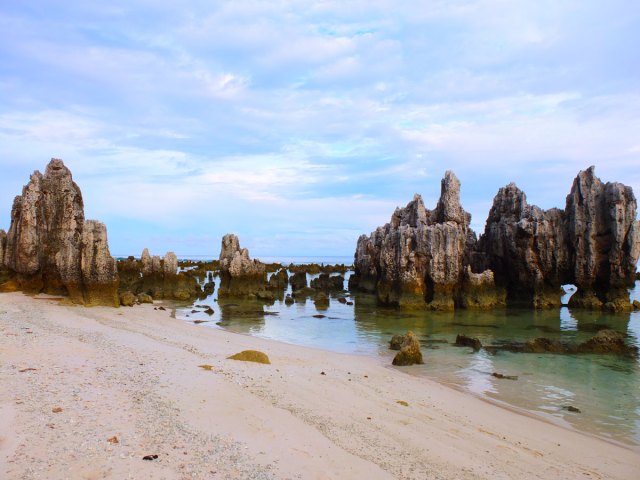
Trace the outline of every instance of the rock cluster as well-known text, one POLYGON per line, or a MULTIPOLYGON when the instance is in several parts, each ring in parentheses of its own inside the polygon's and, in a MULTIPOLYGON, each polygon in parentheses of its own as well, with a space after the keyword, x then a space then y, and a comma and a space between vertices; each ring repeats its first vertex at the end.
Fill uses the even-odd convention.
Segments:
POLYGON ((218 292, 219 297, 227 297, 263 294, 267 283, 267 277, 265 265, 257 260, 252 260, 249 256, 248 248, 241 249, 238 237, 233 234, 228 234, 223 237, 222 241, 220 257, 220 286, 218 292))
POLYGON ((468 269, 473 247, 476 242, 475 234, 469 227, 471 216, 460 206, 460 182, 452 172, 448 171, 442 181, 440 199, 434 211, 426 209, 420 195, 415 195, 413 200, 404 208, 395 210, 389 223, 379 228, 369 236, 363 235, 358 240, 354 263, 355 274, 350 277, 349 287, 376 293, 381 303, 409 308, 429 308, 437 310, 449 310, 464 302, 465 289, 477 290, 477 286, 481 283, 483 295, 487 296, 486 300, 480 295, 476 294, 473 301, 465 302, 471 307, 487 308, 499 305, 503 297, 495 287, 492 276, 488 274, 475 278, 468 269))
POLYGON ((546 211, 527 203, 525 194, 514 183, 501 188, 494 199, 483 234, 477 242, 475 234, 469 227, 470 215, 462 209, 459 198, 460 184, 453 173, 447 172, 443 180, 440 199, 434 211, 426 210, 419 194, 404 208, 395 210, 390 222, 369 235, 359 237, 355 255, 355 274, 350 279, 349 287, 375 293, 382 304, 413 308, 447 309, 460 308, 491 308, 507 304, 518 304, 540 308, 560 306, 562 284, 575 284, 579 290, 571 299, 571 305, 588 308, 619 310, 631 309, 627 288, 633 285, 640 248, 640 223, 636 219, 636 201, 631 188, 618 183, 601 183, 592 167, 579 173, 574 182, 564 210, 555 208, 546 211))
POLYGON ((158 299, 166 299, 184 301, 202 297, 202 290, 195 278, 178 272, 178 259, 174 252, 167 252, 164 257, 150 255, 149 251, 146 247, 142 252, 139 263, 132 257, 120 263, 120 282, 121 302, 124 306, 122 294, 129 292, 137 296, 137 303, 143 303, 147 296, 158 299))
POLYGON ((3 264, 20 289, 27 291, 66 294, 73 303, 92 305, 118 305, 118 275, 115 260, 110 256, 105 225, 99 222, 90 220, 85 221, 82 194, 62 160, 52 159, 43 174, 35 170, 21 194, 15 198, 12 209, 10 228, 6 235, 6 243, 2 241, 3 264))
POLYGON ((500 189, 494 200, 484 232, 477 245, 479 265, 494 272, 497 282, 507 288, 509 303, 529 305, 540 308, 560 305, 561 284, 576 284, 577 291, 570 300, 572 306, 600 309, 623 310, 630 308, 627 288, 632 286, 640 249, 640 223, 636 219, 637 204, 632 189, 619 183, 604 183, 594 174, 594 166, 576 175, 564 209, 542 210, 536 206, 527 204, 525 194, 512 184, 500 189))

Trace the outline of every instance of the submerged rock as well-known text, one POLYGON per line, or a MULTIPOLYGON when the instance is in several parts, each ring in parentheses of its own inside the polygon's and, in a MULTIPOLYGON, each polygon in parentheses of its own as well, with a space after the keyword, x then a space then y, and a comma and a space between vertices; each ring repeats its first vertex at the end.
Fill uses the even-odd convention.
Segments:
POLYGON ((315 295, 314 302, 316 309, 321 310, 325 310, 329 308, 330 302, 329 298, 326 294, 322 292, 319 292, 315 295))
POLYGON ((476 338, 469 337, 463 334, 458 334, 455 341, 454 346, 463 346, 470 347, 476 352, 482 348, 482 344, 480 340, 476 338))
POLYGON ((580 353, 605 354, 613 354, 634 357, 638 355, 638 347, 626 345, 623 334, 613 330, 607 329, 599 331, 596 335, 587 341, 582 343, 577 346, 577 351, 580 353))
POLYGON ((318 278, 313 279, 310 283, 310 287, 316 290, 321 290, 327 293, 332 292, 341 292, 344 288, 344 276, 340 275, 331 275, 326 273, 322 273, 318 278))
POLYGON ((563 342, 543 337, 539 337, 524 343, 505 343, 498 345, 484 347, 488 350, 494 353, 501 350, 519 353, 534 353, 539 354, 543 353, 566 354, 610 354, 637 358, 638 354, 638 348, 634 346, 630 346, 625 343, 625 338, 622 333, 609 329, 601 329, 590 339, 581 343, 573 343, 563 342))
POLYGON ((11 217, 11 225, 7 234, 4 256, 4 264, 23 290, 68 295, 72 302, 81 304, 118 306, 117 286, 118 278, 115 260, 110 256, 107 241, 106 227, 99 222, 85 221, 82 194, 71 173, 62 160, 52 159, 43 174, 35 170, 21 194, 14 199, 11 217))
POLYGON ((291 287, 293 292, 307 288, 307 276, 305 272, 301 271, 302 272, 297 272, 292 275, 289 280, 291 287))
POLYGON ((408 366, 416 364, 422 364, 424 363, 419 341, 413 332, 409 331, 404 337, 404 340, 400 347, 400 351, 396 355, 393 360, 392 364, 396 366, 408 366))

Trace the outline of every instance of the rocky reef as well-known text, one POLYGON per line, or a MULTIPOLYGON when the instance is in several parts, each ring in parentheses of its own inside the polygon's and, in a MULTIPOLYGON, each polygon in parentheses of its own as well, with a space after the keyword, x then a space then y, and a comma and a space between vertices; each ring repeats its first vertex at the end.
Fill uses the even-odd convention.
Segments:
POLYGON ((448 171, 442 181, 440 199, 434 211, 426 209, 420 195, 416 194, 411 202, 404 208, 398 208, 392 216, 390 222, 379 228, 369 236, 363 235, 358 240, 354 264, 355 274, 350 277, 349 287, 375 293, 382 304, 413 308, 428 308, 436 310, 451 310, 457 305, 464 304, 469 308, 490 308, 504 303, 504 295, 495 285, 491 274, 476 276, 468 269, 476 240, 475 233, 469 227, 471 216, 460 206, 460 182, 452 172, 448 171), (473 299, 465 300, 465 291, 473 292, 473 299))
POLYGON ((544 211, 536 206, 527 204, 525 194, 512 184, 500 189, 494 200, 484 232, 478 243, 476 259, 481 266, 493 270, 498 283, 506 286, 509 304, 520 304, 539 308, 560 306, 561 288, 562 284, 575 284, 577 291, 570 300, 571 306, 593 309, 630 310, 628 290, 633 284, 640 248, 640 223, 636 219, 637 204, 632 189, 619 183, 603 183, 595 175, 594 166, 578 174, 567 197, 565 210, 555 209, 544 211))
POLYGON ((22 195, 15 197, 11 214, 11 224, 4 241, 4 234, 0 234, 2 263, 15 287, 28 292, 42 292, 68 295, 73 303, 91 305, 108 305, 117 306, 119 302, 117 293, 118 277, 116 263, 109 253, 105 224, 91 220, 85 220, 82 194, 71 173, 62 160, 52 159, 46 168, 44 175, 37 171, 32 174, 29 183, 23 187, 22 195))
POLYGON ((145 247, 138 262, 133 256, 119 263, 120 279, 120 295, 122 304, 129 303, 122 300, 129 293, 134 295, 139 303, 143 303, 147 296, 157 299, 164 299, 185 301, 202 297, 202 289, 194 277, 178 271, 178 259, 174 252, 167 252, 164 257, 150 255, 149 250, 145 247))
POLYGON ((223 237, 221 245, 220 262, 220 286, 218 292, 219 297, 235 297, 265 295, 265 291, 267 284, 267 275, 265 265, 257 260, 252 260, 249 256, 248 248, 241 249, 238 237, 233 234, 228 234, 223 237))
POLYGON ((442 182, 440 199, 434 211, 426 209, 419 194, 404 208, 397 208, 389 223, 377 229, 370 236, 362 235, 358 241, 354 260, 355 273, 350 279, 350 288, 375 293, 382 304, 411 308, 446 310, 457 308, 492 308, 508 304, 544 308, 560 306, 563 284, 575 284, 578 292, 571 297, 571 306, 594 309, 631 310, 627 289, 633 285, 640 248, 640 223, 636 218, 637 205, 632 189, 619 183, 602 183, 592 167, 579 173, 566 200, 565 209, 543 210, 527 203, 525 194, 513 183, 501 188, 494 199, 483 233, 479 240, 469 227, 470 215, 460 206, 460 183, 452 172, 447 172, 442 182))

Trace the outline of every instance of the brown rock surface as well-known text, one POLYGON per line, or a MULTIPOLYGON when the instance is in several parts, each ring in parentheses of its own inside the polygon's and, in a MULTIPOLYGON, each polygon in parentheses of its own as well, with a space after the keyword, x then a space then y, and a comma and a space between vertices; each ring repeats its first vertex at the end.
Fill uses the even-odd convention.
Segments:
POLYGON ((610 303, 608 307, 616 310, 629 309, 629 298, 627 288, 634 284, 637 261, 640 254, 640 222, 636 220, 637 203, 631 187, 625 186, 619 183, 604 183, 594 174, 594 166, 585 171, 581 171, 575 179, 570 193, 567 198, 566 209, 568 237, 572 258, 572 282, 579 288, 570 301, 573 306, 591 306, 595 299, 603 305, 610 303))
POLYGON ((475 242, 475 235, 469 227, 470 217, 460 206, 460 183, 453 173, 448 171, 442 181, 440 199, 435 210, 431 211, 425 208, 421 196, 416 194, 411 202, 403 209, 396 209, 389 223, 379 228, 369 236, 364 235, 359 238, 354 262, 355 274, 350 281, 350 288, 356 286, 361 290, 375 292, 382 304, 413 308, 427 308, 439 310, 453 310, 464 279, 464 273, 470 248, 475 242))
POLYGON ((394 357, 392 364, 396 366, 408 366, 416 364, 422 364, 424 363, 418 339, 413 332, 409 331, 405 336, 399 352, 394 357))
POLYGON ((84 224, 82 235, 81 266, 82 281, 85 303, 89 305, 105 305, 118 306, 119 302, 118 295, 118 286, 119 282, 116 261, 110 254, 108 246, 106 226, 102 223, 94 220, 87 220, 84 224))
POLYGON ((16 197, 12 209, 11 224, 7 237, 5 263, 8 269, 15 277, 21 288, 28 291, 67 294, 74 303, 117 305, 117 296, 113 296, 113 285, 117 285, 118 279, 115 262, 110 256, 107 243, 106 228, 98 222, 85 221, 82 195, 69 170, 60 159, 52 159, 43 175, 37 171, 32 174, 29 182, 23 189, 22 195, 16 197))
POLYGON ((222 241, 220 257, 220 286, 217 294, 222 297, 254 295, 265 290, 267 283, 267 277, 265 265, 259 261, 250 259, 248 248, 241 249, 238 237, 233 234, 228 234, 223 237, 222 241))
POLYGON ((592 167, 579 173, 567 198, 565 210, 554 208, 546 211, 527 203, 525 194, 512 183, 500 189, 494 199, 483 234, 477 243, 469 226, 470 216, 459 206, 460 183, 452 172, 447 172, 442 182, 440 199, 434 211, 426 210, 419 194, 403 209, 396 209, 389 223, 377 229, 369 236, 363 235, 358 239, 354 264, 355 274, 350 277, 349 288, 375 293, 380 303, 388 305, 448 310, 455 307, 480 309, 511 305, 523 305, 537 308, 560 307, 563 284, 575 284, 579 289, 571 298, 570 305, 592 309, 632 310, 627 289, 633 285, 640 248, 640 223, 636 218, 637 204, 631 188, 618 183, 602 183, 595 175, 592 167))

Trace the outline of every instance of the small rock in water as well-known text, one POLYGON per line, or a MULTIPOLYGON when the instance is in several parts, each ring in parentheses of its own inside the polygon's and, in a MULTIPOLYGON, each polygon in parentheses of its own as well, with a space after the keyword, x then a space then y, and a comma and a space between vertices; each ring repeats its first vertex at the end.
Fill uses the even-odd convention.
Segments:
POLYGON ((474 352, 479 351, 482 347, 480 340, 476 338, 469 337, 463 334, 458 334, 455 341, 454 346, 467 346, 473 348, 474 352))
POLYGON ((408 366, 416 364, 424 364, 423 359, 418 338, 410 331, 404 335, 404 340, 399 351, 393 359, 392 364, 396 366, 408 366))
POLYGON ((581 413, 581 410, 578 408, 570 405, 568 406, 564 406, 563 409, 568 411, 570 412, 577 413, 581 413))
POLYGON ((326 317, 326 316, 321 314, 320 314, 313 315, 313 318, 316 318, 321 319, 326 317))
POLYGON ((500 373, 495 372, 491 374, 491 375, 496 378, 501 379, 518 380, 518 376, 505 375, 500 373))

